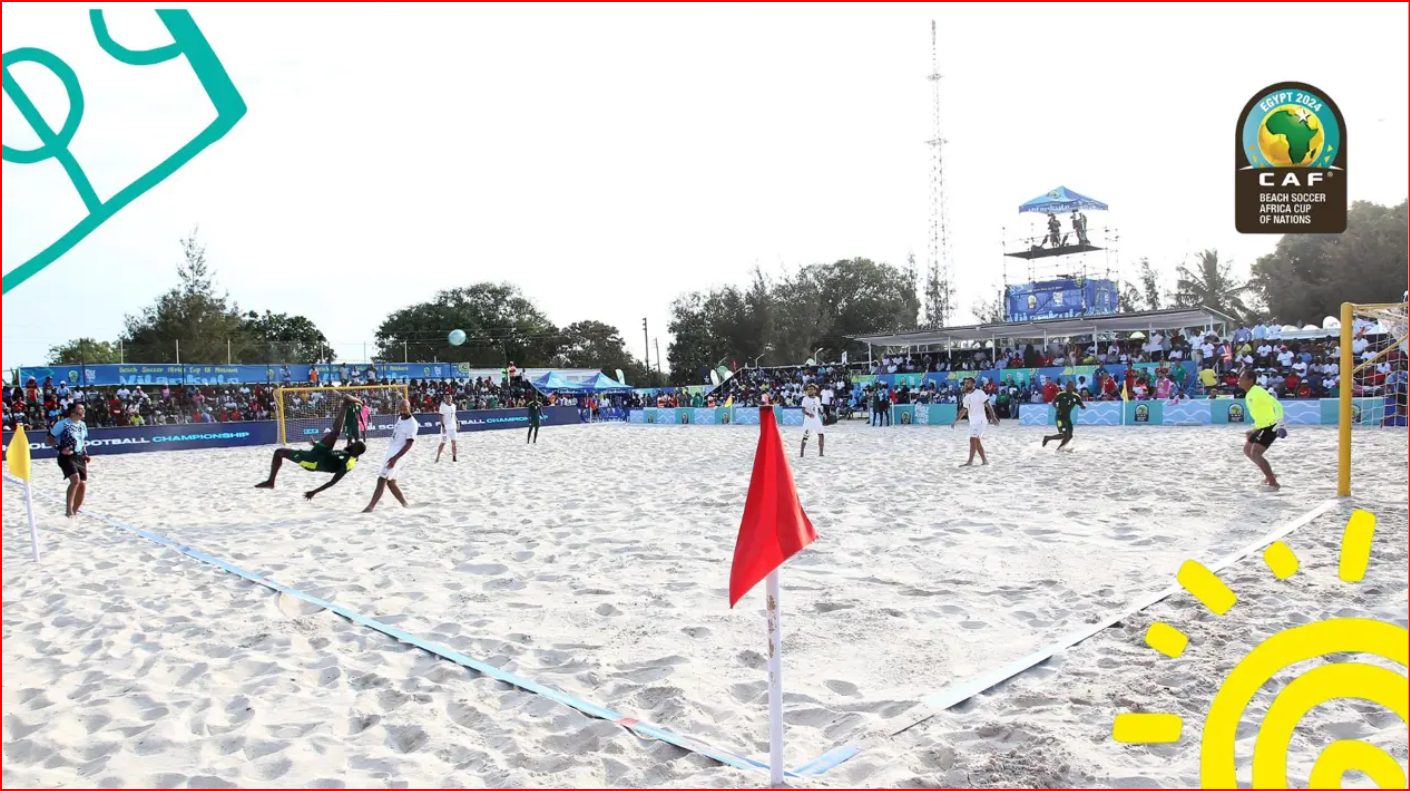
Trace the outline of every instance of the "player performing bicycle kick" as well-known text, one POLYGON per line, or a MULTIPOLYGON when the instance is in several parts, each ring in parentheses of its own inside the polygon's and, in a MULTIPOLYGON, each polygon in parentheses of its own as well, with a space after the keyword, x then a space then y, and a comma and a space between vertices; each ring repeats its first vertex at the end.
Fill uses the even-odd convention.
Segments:
POLYGON ((337 484, 356 464, 358 459, 366 450, 365 443, 360 440, 349 442, 342 451, 335 448, 350 414, 355 414, 354 406, 361 406, 361 401, 349 395, 344 402, 345 409, 340 409, 331 430, 307 450, 294 450, 279 447, 273 454, 269 478, 264 482, 257 484, 256 488, 273 489, 282 463, 287 458, 306 470, 331 474, 334 478, 326 484, 305 493, 305 498, 311 500, 319 493, 337 484))

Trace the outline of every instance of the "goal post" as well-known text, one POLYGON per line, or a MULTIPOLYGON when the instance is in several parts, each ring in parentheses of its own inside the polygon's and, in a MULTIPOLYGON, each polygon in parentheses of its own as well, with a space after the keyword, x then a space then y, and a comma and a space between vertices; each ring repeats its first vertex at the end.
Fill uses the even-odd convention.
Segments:
POLYGON ((370 416, 396 414, 400 400, 408 397, 408 386, 403 384, 332 387, 282 387, 275 390, 276 411, 280 444, 299 444, 322 435, 329 431, 341 408, 345 397, 350 395, 362 400, 370 416))
POLYGON ((1407 348, 1410 344, 1410 335, 1407 331, 1407 302, 1375 304, 1342 303, 1340 317, 1338 396, 1338 496, 1350 496, 1351 487, 1353 430, 1357 427, 1405 427, 1407 420, 1407 348))

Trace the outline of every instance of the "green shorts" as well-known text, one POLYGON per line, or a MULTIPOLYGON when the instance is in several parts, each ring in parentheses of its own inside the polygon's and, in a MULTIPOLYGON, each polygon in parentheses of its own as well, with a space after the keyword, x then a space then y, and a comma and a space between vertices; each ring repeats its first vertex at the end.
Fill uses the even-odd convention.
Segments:
POLYGON ((327 446, 320 442, 305 450, 291 451, 290 460, 307 470, 332 474, 349 470, 356 462, 344 451, 336 450, 327 446))
POLYGON ((1072 436, 1074 429, 1074 424, 1070 418, 1065 419, 1060 417, 1056 419, 1056 426, 1059 434, 1067 436, 1072 436))

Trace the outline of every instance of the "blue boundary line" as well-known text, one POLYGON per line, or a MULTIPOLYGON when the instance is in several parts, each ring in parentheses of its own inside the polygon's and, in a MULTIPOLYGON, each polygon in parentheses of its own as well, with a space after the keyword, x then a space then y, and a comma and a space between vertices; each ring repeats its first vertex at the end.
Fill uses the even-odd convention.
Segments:
MULTIPOLYGON (((277 592, 288 595, 327 610, 352 622, 524 691, 539 695, 598 719, 610 721, 645 739, 660 741, 703 756, 727 766, 753 771, 770 769, 768 764, 715 747, 697 739, 627 717, 620 713, 498 668, 445 647, 439 646, 391 626, 254 573, 164 536, 135 527, 85 508, 80 513, 174 550, 182 554, 277 592)), ((848 745, 836 748, 786 773, 788 777, 800 778, 820 775, 858 754, 858 747, 848 745)), ((23 482, 5 474, 6 482, 22 486, 23 482)))

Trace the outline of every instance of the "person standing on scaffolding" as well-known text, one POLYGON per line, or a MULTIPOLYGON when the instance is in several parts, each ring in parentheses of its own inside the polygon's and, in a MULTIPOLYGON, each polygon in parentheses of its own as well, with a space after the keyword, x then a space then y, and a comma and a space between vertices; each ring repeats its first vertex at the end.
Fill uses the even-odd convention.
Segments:
POLYGON ((1088 241, 1086 222, 1086 217, 1079 210, 1074 209, 1071 216, 1073 230, 1080 245, 1086 245, 1088 241))
POLYGON ((1051 247, 1055 249, 1061 246, 1061 238, 1060 223, 1054 213, 1049 212, 1047 220, 1048 232, 1048 237, 1051 247))

